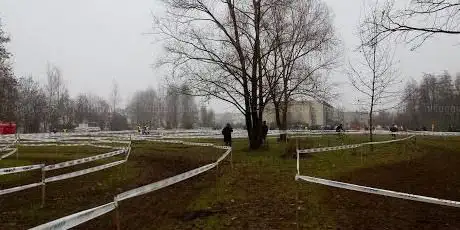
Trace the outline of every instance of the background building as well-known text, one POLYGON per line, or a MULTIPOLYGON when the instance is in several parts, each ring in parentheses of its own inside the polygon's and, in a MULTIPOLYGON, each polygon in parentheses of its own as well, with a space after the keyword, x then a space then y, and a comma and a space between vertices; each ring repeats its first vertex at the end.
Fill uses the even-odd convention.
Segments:
MULTIPOLYGON (((288 124, 288 128, 306 128, 316 129, 328 127, 333 127, 336 125, 335 118, 335 109, 331 105, 326 102, 322 101, 308 100, 303 101, 294 101, 289 103, 288 108, 287 120, 288 124)), ((276 128, 276 117, 274 107, 272 103, 269 103, 265 108, 264 114, 264 118, 270 126, 272 128, 276 128)))

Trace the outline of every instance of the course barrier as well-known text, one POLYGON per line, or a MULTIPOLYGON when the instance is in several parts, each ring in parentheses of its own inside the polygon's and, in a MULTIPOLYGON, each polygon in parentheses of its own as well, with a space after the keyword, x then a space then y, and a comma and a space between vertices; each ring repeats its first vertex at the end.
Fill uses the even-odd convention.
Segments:
POLYGON ((376 142, 371 142, 356 144, 344 145, 328 147, 315 148, 305 149, 296 149, 297 154, 313 153, 331 151, 341 150, 358 148, 367 145, 387 144, 389 143, 398 142, 413 138, 415 137, 415 135, 411 135, 411 136, 404 138, 392 140, 376 142))
POLYGON ((369 142, 355 145, 339 146, 335 147, 312 149, 299 150, 297 152, 297 163, 296 161, 297 173, 295 179, 296 181, 301 180, 312 183, 320 184, 328 186, 361 192, 403 199, 421 202, 441 205, 446 206, 456 207, 460 208, 460 201, 455 201, 442 199, 425 196, 399 192, 388 190, 358 185, 336 181, 313 177, 309 176, 305 176, 300 174, 300 153, 315 152, 321 152, 325 151, 343 149, 343 147, 348 148, 360 147, 366 145, 372 145, 392 143, 409 139, 410 139, 416 136, 412 135, 405 138, 398 139, 394 140, 375 142, 369 142))
POLYGON ((398 192, 393 191, 363 186, 341 182, 312 177, 308 176, 296 175, 295 180, 302 180, 313 183, 325 185, 333 187, 341 188, 349 190, 380 195, 384 196, 397 198, 416 201, 420 202, 429 203, 460 208, 460 201, 455 201, 436 198, 406 193, 398 192))
MULTIPOLYGON (((13 173, 24 172, 34 170, 41 169, 42 175, 41 181, 36 183, 0 190, 0 195, 16 192, 35 187, 42 186, 42 206, 45 204, 46 191, 45 187, 47 183, 62 180, 79 176, 116 166, 126 162, 128 159, 131 148, 131 142, 121 142, 124 143, 128 143, 127 147, 104 146, 94 145, 96 147, 101 147, 115 149, 115 151, 88 157, 45 166, 45 164, 30 165, 6 168, 0 168, 0 175, 4 175, 13 173), (126 153, 126 155, 123 160, 121 160, 90 168, 46 178, 46 171, 55 170, 77 165, 108 158, 115 156, 126 153)), ((56 143, 46 144, 21 144, 21 146, 47 146, 51 145, 56 146, 78 146, 89 145, 89 143, 60 144, 56 143)), ((7 153, 10 155, 17 151, 17 147, 11 153, 7 153)), ((2 158, 7 156, 3 155, 2 158)))
MULTIPOLYGON (((197 143, 172 140, 148 140, 150 141, 168 143, 181 144, 197 146, 204 146, 227 150, 215 162, 200 167, 162 180, 120 193, 114 197, 114 201, 103 205, 76 213, 32 228, 33 230, 56 229, 68 229, 76 226, 110 212, 114 210, 118 212, 117 208, 118 206, 118 202, 131 198, 143 195, 180 182, 203 173, 218 166, 218 164, 231 154, 233 148, 225 146, 218 146, 211 143, 197 143)), ((116 220, 117 227, 119 230, 119 219, 116 220)), ((130 145, 127 149, 131 149, 130 145)))

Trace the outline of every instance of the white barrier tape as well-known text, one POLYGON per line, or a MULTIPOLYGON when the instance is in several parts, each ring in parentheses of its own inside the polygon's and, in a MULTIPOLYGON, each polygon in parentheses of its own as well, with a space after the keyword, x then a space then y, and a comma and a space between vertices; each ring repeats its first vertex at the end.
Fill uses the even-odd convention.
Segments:
POLYGON ((52 144, 22 144, 19 146, 27 147, 31 147, 46 146, 54 146, 58 145, 54 143, 52 144))
POLYGON ((178 175, 150 184, 137 188, 127 191, 117 195, 116 198, 119 201, 138 196, 157 190, 187 179, 200 174, 213 168, 218 164, 216 163, 213 163, 206 165, 178 175))
POLYGON ((125 161, 127 161, 129 157, 131 151, 131 147, 128 147, 127 152, 125 159, 125 161))
POLYGON ((217 163, 221 162, 223 160, 231 153, 232 149, 228 149, 221 157, 220 156, 216 162, 217 163))
POLYGON ((43 165, 45 164, 38 164, 36 165, 31 165, 15 167, 5 168, 0 168, 0 175, 4 175, 14 173, 29 171, 39 169, 45 166, 43 165))
POLYGON ((388 190, 380 189, 369 187, 346 183, 335 181, 317 178, 313 177, 296 175, 296 180, 300 179, 309 182, 340 188, 356 191, 392 197, 422 202, 442 205, 447 206, 456 207, 460 208, 460 202, 456 201, 442 199, 430 197, 411 194, 392 191, 388 190))
POLYGON ((0 195, 2 195, 15 192, 24 190, 30 188, 36 187, 42 185, 42 182, 38 182, 40 183, 36 183, 20 186, 11 188, 0 190, 0 195))
POLYGON ((356 148, 360 147, 364 145, 368 145, 383 144, 397 142, 402 141, 415 137, 415 135, 413 135, 408 137, 400 139, 392 140, 377 142, 369 142, 365 143, 348 145, 336 146, 331 147, 315 148, 307 149, 297 150, 298 153, 311 153, 320 152, 331 151, 349 149, 356 148))
POLYGON ((346 145, 330 147, 315 148, 307 149, 297 150, 298 153, 311 153, 322 152, 340 150, 357 148, 362 146, 362 144, 353 144, 351 145, 346 145))
POLYGON ((13 142, 6 145, 0 149, 0 152, 4 151, 8 151, 11 147, 12 146, 16 144, 17 142, 17 140, 14 140, 13 142))
POLYGON ((72 166, 76 165, 90 162, 114 156, 121 154, 125 152, 124 148, 123 150, 119 150, 94 156, 79 159, 63 162, 57 164, 51 165, 49 165, 45 167, 44 168, 45 171, 49 171, 58 169, 72 166))
POLYGON ((121 164, 125 162, 125 160, 119 160, 121 161, 112 162, 107 164, 94 167, 69 173, 56 176, 48 178, 45 179, 45 183, 47 183, 62 180, 79 176, 90 173, 98 171, 115 166, 121 164))
POLYGON ((214 144, 210 143, 205 143, 189 142, 182 142, 182 144, 187 145, 195 146, 210 147, 214 146, 214 144))
POLYGON ((31 228, 31 230, 41 230, 62 229, 69 229, 76 226, 95 218, 105 214, 115 209, 116 207, 115 203, 113 202, 103 205, 90 209, 79 212, 47 223, 31 228))
POLYGON ((129 141, 125 141, 111 140, 99 139, 94 140, 97 142, 110 143, 116 143, 123 144, 127 144, 131 143, 129 141))
POLYGON ((5 158, 17 152, 17 149, 14 149, 8 153, 4 154, 5 155, 0 156, 0 160, 5 158))
POLYGON ((377 142, 373 142, 363 143, 363 145, 367 145, 382 144, 397 142, 402 141, 413 138, 414 137, 416 136, 414 135, 410 136, 405 138, 393 140, 383 141, 377 142))
POLYGON ((222 149, 227 150, 232 148, 229 146, 220 146, 214 145, 213 147, 218 149, 222 149))
POLYGON ((106 145, 100 145, 90 144, 86 144, 86 145, 94 147, 103 148, 118 149, 122 147, 117 147, 106 145))

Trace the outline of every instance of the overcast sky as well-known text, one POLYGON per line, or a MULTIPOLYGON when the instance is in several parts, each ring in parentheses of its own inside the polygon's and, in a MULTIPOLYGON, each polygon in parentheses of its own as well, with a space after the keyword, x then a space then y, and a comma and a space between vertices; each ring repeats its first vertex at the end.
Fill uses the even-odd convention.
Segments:
MULTIPOLYGON (((61 69, 71 95, 76 95, 81 92, 91 92, 107 98, 110 92, 113 79, 119 83, 124 103, 134 91, 151 86, 157 88, 162 82, 162 75, 152 67, 162 50, 158 44, 153 44, 152 36, 142 34, 150 31, 152 19, 150 13, 157 14, 163 12, 158 0, 72 0, 0 0, 0 16, 4 29, 12 39, 8 49, 14 54, 13 64, 17 76, 31 75, 44 82, 47 63, 54 64, 61 69)), ((400 61, 399 68, 405 82, 412 78, 418 80, 425 73, 440 73, 445 70, 454 75, 460 71, 460 36, 443 36, 429 40, 421 48, 410 52, 408 47, 401 46, 398 50, 396 58, 400 61)), ((325 0, 334 15, 334 22, 338 34, 345 46, 345 58, 354 56, 353 50, 358 43, 356 32, 357 25, 362 14, 363 0, 325 0)), ((343 106, 352 111, 358 94, 347 84, 348 79, 339 69, 331 74, 331 79, 339 84, 340 97, 334 104, 343 106)), ((230 105, 213 102, 212 106, 220 112, 232 110, 230 105)))

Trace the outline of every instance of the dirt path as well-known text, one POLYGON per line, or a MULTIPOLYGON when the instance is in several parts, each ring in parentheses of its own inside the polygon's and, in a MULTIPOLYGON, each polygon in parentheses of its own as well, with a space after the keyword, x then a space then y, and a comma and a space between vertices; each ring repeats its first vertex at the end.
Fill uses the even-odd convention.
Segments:
MULTIPOLYGON (((337 227, 341 229, 460 229, 460 209, 456 208, 386 197, 381 196, 324 187, 324 204, 335 212, 337 227)), ((342 176, 339 181, 409 193, 451 200, 460 201, 460 154, 449 147, 440 147, 439 142, 436 146, 428 142, 421 147, 428 153, 424 157, 413 159, 412 161, 358 170, 342 176)))

